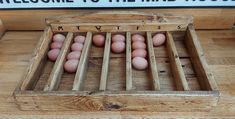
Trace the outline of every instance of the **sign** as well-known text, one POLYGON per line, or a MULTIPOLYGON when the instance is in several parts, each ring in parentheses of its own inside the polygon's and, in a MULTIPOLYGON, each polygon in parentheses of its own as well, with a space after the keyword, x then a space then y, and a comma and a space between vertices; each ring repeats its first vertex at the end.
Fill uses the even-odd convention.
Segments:
POLYGON ((141 8, 154 7, 158 8, 159 7, 167 8, 170 7, 235 7, 235 0, 0 0, 0 9, 7 9, 18 8, 16 9, 24 8, 22 9, 29 8, 122 8, 137 7, 141 8))

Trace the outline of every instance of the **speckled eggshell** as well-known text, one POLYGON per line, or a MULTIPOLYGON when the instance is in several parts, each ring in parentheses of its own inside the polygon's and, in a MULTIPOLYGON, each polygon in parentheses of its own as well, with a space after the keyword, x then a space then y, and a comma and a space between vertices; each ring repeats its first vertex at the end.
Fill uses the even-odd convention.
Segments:
POLYGON ((118 41, 125 42, 125 36, 120 34, 115 34, 117 35, 113 35, 112 38, 112 42, 117 42, 118 41))
POLYGON ((53 49, 49 51, 47 55, 48 55, 49 60, 53 61, 57 61, 56 60, 60 52, 60 49, 53 49))
POLYGON ((53 41, 56 42, 64 42, 65 38, 66 37, 62 34, 55 34, 53 37, 53 41))
POLYGON ((121 41, 117 41, 117 42, 112 43, 111 49, 112 47, 112 52, 117 53, 121 53, 125 51, 125 43, 121 41))
POLYGON ((51 49, 61 49, 61 48, 63 44, 62 42, 53 42, 51 45, 51 49))
POLYGON ((159 33, 153 36, 153 44, 155 47, 163 45, 165 43, 166 39, 165 35, 161 33, 159 33))
POLYGON ((79 43, 73 43, 71 47, 71 50, 74 51, 82 51, 83 47, 83 44, 79 43))
POLYGON ((136 41, 132 43, 132 49, 135 49, 133 50, 138 49, 146 49, 146 44, 143 42, 140 41, 136 41))
POLYGON ((104 36, 100 34, 97 34, 93 36, 92 40, 94 45, 98 47, 103 47, 105 43, 105 37, 104 36))
POLYGON ((132 38, 132 42, 141 41, 141 42, 145 42, 145 38, 141 35, 139 34, 136 34, 132 35, 132 36, 131 40, 132 38))
POLYGON ((74 38, 74 42, 75 42, 79 43, 84 44, 86 38, 84 37, 86 36, 79 35, 74 38))
POLYGON ((77 69, 79 62, 79 60, 73 59, 66 61, 64 65, 64 68, 66 72, 71 73, 75 73, 77 69))
POLYGON ((132 64, 135 69, 139 70, 143 70, 147 68, 148 67, 148 63, 146 59, 141 57, 134 57, 132 60, 132 64))
POLYGON ((79 60, 81 55, 81 52, 79 51, 74 51, 70 52, 67 56, 67 60, 75 59, 79 60))
POLYGON ((135 49, 132 53, 132 58, 137 57, 141 57, 146 58, 147 56, 147 51, 144 49, 135 49))

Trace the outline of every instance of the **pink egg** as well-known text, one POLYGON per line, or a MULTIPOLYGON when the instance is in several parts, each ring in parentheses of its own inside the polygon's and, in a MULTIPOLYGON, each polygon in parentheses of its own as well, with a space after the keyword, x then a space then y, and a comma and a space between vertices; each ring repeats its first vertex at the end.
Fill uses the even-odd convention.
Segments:
POLYGON ((161 45, 165 43, 166 38, 164 34, 160 33, 159 33, 155 35, 154 34, 153 41, 153 45, 156 46, 156 47, 161 45))
POLYGON ((132 42, 138 41, 145 42, 145 38, 141 35, 139 34, 136 34, 132 35, 132 36, 131 40, 132 38, 132 42))
POLYGON ((79 43, 84 44, 85 40, 85 36, 79 35, 74 38, 74 42, 75 42, 79 43))
POLYGON ((100 47, 104 46, 105 42, 105 37, 104 36, 100 34, 97 34, 93 36, 93 44, 96 46, 100 47))
POLYGON ((64 68, 66 72, 71 73, 75 73, 77 69, 79 62, 79 60, 73 59, 66 61, 64 65, 64 68))
POLYGON ((74 51, 82 51, 83 47, 83 44, 79 43, 73 43, 71 47, 71 50, 74 51))
POLYGON ((148 63, 146 59, 141 57, 136 57, 132 59, 132 64, 135 69, 139 70, 143 70, 147 68, 148 67, 148 63))
POLYGON ((115 34, 117 35, 113 35, 112 38, 112 42, 115 42, 120 41, 125 42, 125 36, 124 36, 120 34, 115 34))
POLYGON ((138 49, 146 49, 146 44, 143 42, 140 41, 136 41, 132 43, 132 49, 135 49, 133 50, 138 49))
POLYGON ((56 61, 57 58, 60 52, 60 49, 53 49, 49 51, 47 55, 48 55, 48 58, 52 61, 56 61))
POLYGON ((61 49, 61 48, 63 44, 62 42, 53 42, 51 45, 51 49, 61 49))
POLYGON ((147 51, 144 49, 135 49, 132 53, 132 58, 137 57, 141 57, 146 58, 147 54, 147 51))
POLYGON ((113 52, 116 53, 121 53, 125 51, 125 43, 120 41, 119 41, 112 43, 112 46, 111 47, 113 52))
POLYGON ((80 51, 74 51, 70 52, 67 56, 67 60, 76 59, 78 59, 76 60, 80 59, 81 53, 80 51))
POLYGON ((56 42, 63 42, 65 40, 65 36, 62 34, 55 34, 53 37, 53 41, 56 42))

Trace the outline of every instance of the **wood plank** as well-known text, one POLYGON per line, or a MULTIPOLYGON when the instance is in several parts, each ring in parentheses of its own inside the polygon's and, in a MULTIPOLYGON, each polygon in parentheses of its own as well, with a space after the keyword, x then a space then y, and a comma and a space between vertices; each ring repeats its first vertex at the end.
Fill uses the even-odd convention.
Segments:
POLYGON ((107 83, 109 70, 109 63, 110 57, 111 41, 111 33, 106 33, 106 37, 105 46, 103 60, 102 69, 100 83, 99 90, 104 90, 102 91, 106 90, 107 83))
POLYGON ((0 38, 4 35, 5 31, 5 28, 3 23, 1 19, 0 20, 0 38))
POLYGON ((205 58, 205 55, 200 45, 198 38, 194 29, 193 25, 189 25, 187 30, 186 33, 185 41, 190 55, 191 55, 191 59, 197 75, 199 76, 199 82, 201 86, 204 90, 218 90, 218 88, 213 76, 208 66, 207 62, 205 58))
MULTIPOLYGON (((95 11, 104 11, 102 10, 79 10, 71 9, 73 10, 63 9, 58 9, 56 10, 1 10, 0 13, 1 18, 4 23, 4 24, 8 30, 42 30, 46 27, 45 20, 46 18, 51 17, 62 15, 75 14, 81 13, 88 14, 95 11), (37 15, 34 14, 36 13, 37 15)), ((182 9, 132 9, 132 11, 137 11, 151 13, 161 13, 182 14, 189 14, 193 16, 194 18, 194 24, 197 30, 198 29, 231 29, 235 21, 234 20, 234 16, 235 12, 234 8, 213 8, 209 9, 205 8, 200 8, 196 9, 190 8, 184 8, 182 9)), ((117 10, 114 11, 126 10, 130 10, 128 9, 121 9, 117 10)))
POLYGON ((44 33, 40 39, 40 40, 37 45, 33 54, 33 57, 30 62, 30 66, 28 68, 26 72, 26 74, 23 79, 24 79, 20 88, 20 90, 26 90, 31 89, 35 86, 40 74, 41 70, 44 65, 45 61, 47 57, 48 56, 46 56, 49 49, 49 45, 51 41, 53 34, 51 30, 51 28, 47 27, 46 28, 44 31, 44 33))
POLYGON ((172 72, 175 79, 176 85, 178 90, 186 90, 186 91, 190 90, 190 89, 187 82, 186 77, 183 70, 182 65, 180 61, 178 53, 176 49, 174 41, 171 33, 170 32, 166 32, 167 39, 166 42, 169 56, 171 64, 172 72))
POLYGON ((64 42, 58 57, 57 58, 57 59, 50 74, 49 79, 48 79, 46 84, 44 88, 44 91, 50 91, 55 90, 57 89, 60 82, 61 77, 64 72, 64 68, 63 67, 66 60, 67 53, 68 54, 70 51, 70 47, 73 42, 73 33, 69 32, 66 37, 65 42, 64 42))
POLYGON ((16 94, 17 105, 21 105, 18 109, 25 110, 36 110, 34 111, 40 110, 61 111, 59 110, 68 111, 80 110, 83 111, 154 111, 174 111, 172 112, 179 111, 208 111, 215 107, 217 103, 218 99, 218 92, 205 92, 207 91, 199 92, 186 92, 188 93, 177 91, 169 91, 171 92, 163 91, 127 91, 123 92, 123 91, 118 92, 108 91, 104 91, 100 92, 73 92, 75 93, 67 92, 57 92, 57 96, 53 96, 53 93, 40 93, 36 94, 27 92, 29 93, 16 94), (146 94, 149 97, 146 101, 146 94), (38 98, 34 98, 35 95, 38 98))
POLYGON ((160 90, 160 83, 158 74, 158 70, 156 60, 154 51, 152 38, 152 34, 151 32, 147 32, 147 47, 150 64, 150 66, 153 82, 153 89, 156 90, 160 90))
POLYGON ((132 64, 131 51, 132 53, 131 49, 132 51, 131 46, 131 34, 132 33, 128 32, 126 34, 126 90, 132 90, 133 86, 132 85, 133 80, 132 77, 132 64))
POLYGON ((83 50, 81 55, 80 60, 77 71, 75 77, 73 85, 73 89, 71 90, 81 90, 83 86, 82 86, 85 76, 85 75, 87 71, 86 71, 88 66, 86 65, 88 65, 89 55, 92 43, 92 34, 91 32, 87 32, 86 38, 83 50))

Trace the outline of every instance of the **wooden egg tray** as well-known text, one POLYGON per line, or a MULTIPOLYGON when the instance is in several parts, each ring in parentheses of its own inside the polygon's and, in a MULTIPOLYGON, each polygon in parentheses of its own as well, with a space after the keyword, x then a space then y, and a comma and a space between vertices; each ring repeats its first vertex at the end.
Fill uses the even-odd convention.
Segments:
POLYGON ((63 16, 53 18, 46 19, 47 26, 37 46, 24 78, 14 92, 15 100, 21 110, 44 110, 57 111, 61 110, 65 111, 69 110, 90 111, 105 111, 109 110, 116 111, 207 111, 217 104, 219 97, 218 89, 206 62, 205 57, 192 24, 193 21, 191 16, 183 15, 161 14, 153 14, 125 11, 111 12, 88 13, 63 16), (131 52, 132 52, 131 43, 131 35, 136 33, 141 34, 145 36, 146 40, 148 55, 147 59, 149 64, 148 69, 139 71, 132 67, 131 52), (86 36, 85 42, 77 72, 73 74, 66 73, 63 68, 68 53, 74 37, 79 34, 86 36), (56 62, 48 61, 47 54, 54 33, 62 33, 66 35, 66 38, 56 62), (120 33, 126 36, 126 49, 125 53, 119 54, 115 54, 110 51, 111 41, 111 36, 117 33, 120 33), (164 33, 168 39, 163 46, 157 47, 153 47, 152 36, 159 32, 164 33), (97 47, 92 44, 92 34, 101 33, 106 36, 105 47, 97 47))

